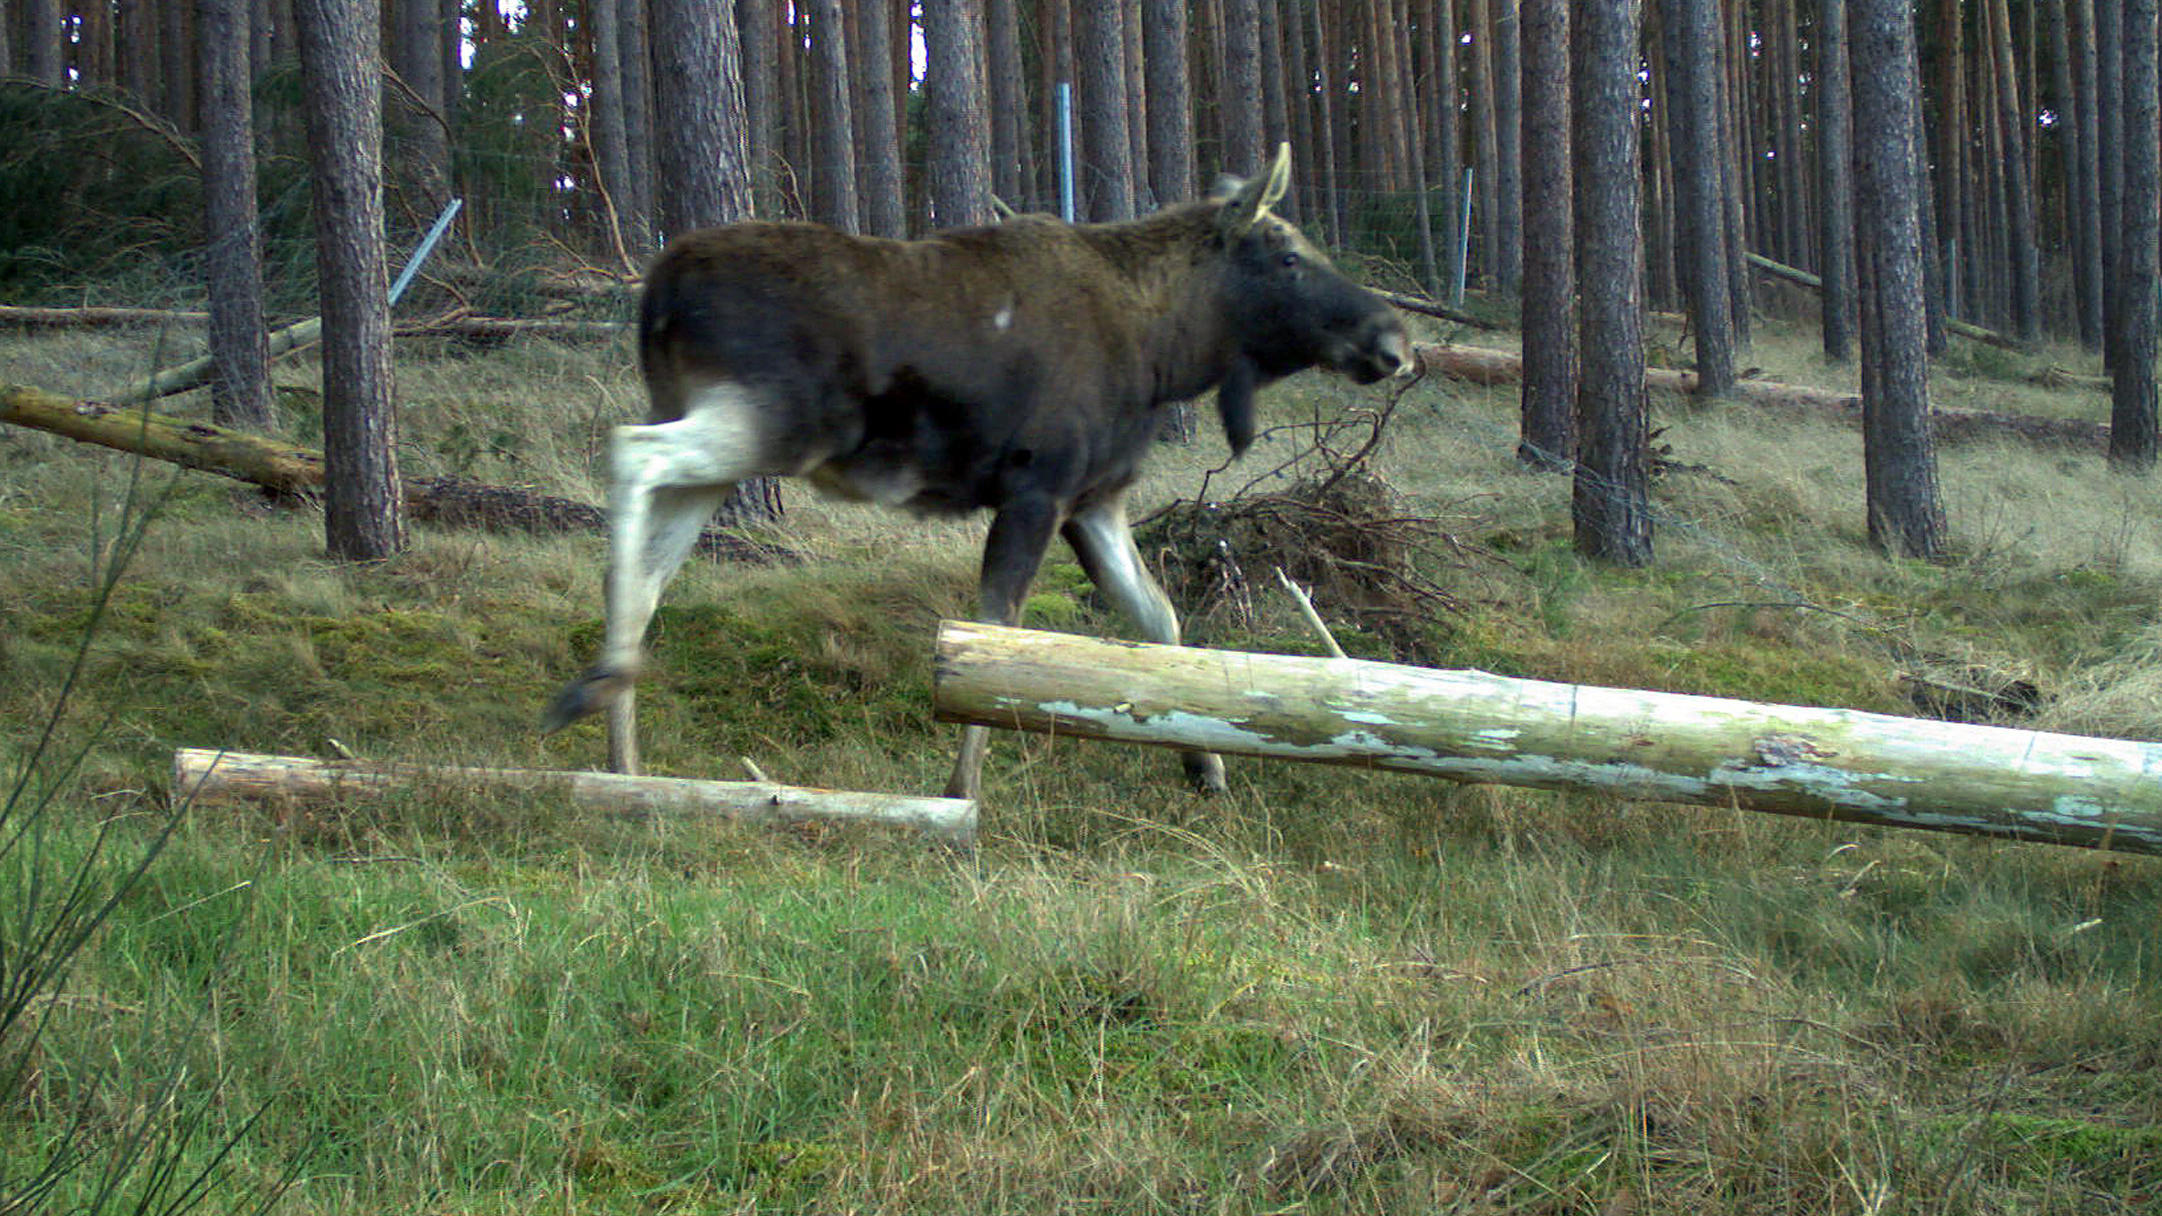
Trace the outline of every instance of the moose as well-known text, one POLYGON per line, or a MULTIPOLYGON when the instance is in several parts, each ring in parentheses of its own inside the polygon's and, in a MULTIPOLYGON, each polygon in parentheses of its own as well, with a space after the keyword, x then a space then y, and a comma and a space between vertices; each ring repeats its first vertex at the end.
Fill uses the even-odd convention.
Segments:
MULTIPOLYGON (((1053 533, 1064 535, 1093 585, 1151 641, 1177 644, 1180 623, 1145 566, 1128 529, 1127 495, 1171 405, 1216 389, 1218 413, 1235 457, 1255 439, 1255 391, 1268 382, 1317 365, 1369 384, 1404 370, 1410 352, 1403 323, 1385 302, 1345 277, 1291 224, 1271 212, 1289 185, 1289 145, 1257 179, 1224 181, 1209 197, 1129 222, 1075 225, 1036 215, 904 241, 858 237, 809 223, 749 222, 697 231, 674 240, 647 273, 639 323, 639 356, 651 407, 646 422, 614 429, 609 454, 611 532, 603 652, 548 708, 547 731, 607 707, 611 765, 637 772, 633 687, 645 632, 660 595, 733 485, 754 476, 799 475, 831 494, 926 513, 993 512, 979 573, 979 620, 1014 625, 1053 533)), ((966 728, 947 794, 975 798, 989 730, 966 728)), ((1203 793, 1224 789, 1221 758, 1196 751, 1181 756, 1187 777, 1203 793)))

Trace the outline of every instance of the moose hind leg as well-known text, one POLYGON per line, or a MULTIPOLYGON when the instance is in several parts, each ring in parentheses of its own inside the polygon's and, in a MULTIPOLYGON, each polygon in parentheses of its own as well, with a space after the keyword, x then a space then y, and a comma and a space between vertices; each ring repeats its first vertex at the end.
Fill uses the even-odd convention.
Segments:
POLYGON ((610 557, 606 591, 607 623, 603 651, 596 663, 559 694, 545 721, 551 729, 598 709, 610 707, 610 764, 623 772, 636 772, 637 751, 629 692, 640 665, 643 636, 665 586, 695 546, 704 526, 736 482, 762 472, 756 426, 756 402, 738 385, 712 385, 692 395, 684 417, 673 421, 617 427, 611 442, 610 557))
MULTIPOLYGON (((1167 596, 1150 575, 1133 540, 1122 495, 1077 512, 1062 531, 1091 580, 1125 617, 1133 622, 1150 642, 1175 645, 1180 642, 1180 625, 1167 596)), ((1200 792, 1211 794, 1225 791, 1223 761, 1213 753, 1191 751, 1180 753, 1187 780, 1200 792)))
MULTIPOLYGON (((1046 499, 1032 497, 1013 500, 998 510, 987 536, 979 585, 979 621, 1009 625, 1018 623, 1022 605, 1052 535, 1058 514, 1057 506, 1046 499)), ((979 796, 982 765, 988 748, 989 728, 973 725, 964 728, 961 746, 946 792, 948 797, 973 799, 979 796)))

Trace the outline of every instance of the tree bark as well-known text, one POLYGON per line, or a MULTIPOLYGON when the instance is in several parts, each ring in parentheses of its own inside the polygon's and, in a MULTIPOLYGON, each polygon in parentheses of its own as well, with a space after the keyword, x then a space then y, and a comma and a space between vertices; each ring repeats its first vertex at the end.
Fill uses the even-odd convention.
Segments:
POLYGON ((856 8, 857 53, 854 57, 858 100, 856 115, 863 151, 861 203, 865 230, 871 235, 898 239, 907 236, 907 203, 897 131, 895 88, 890 70, 892 34, 886 5, 871 2, 856 8))
POLYGON ((250 0, 197 0, 205 121, 202 145, 207 244, 205 259, 210 307, 209 344, 216 370, 212 385, 213 418, 221 423, 267 431, 273 419, 262 301, 249 60, 250 0))
POLYGON ((813 135, 819 154, 816 219, 850 233, 860 232, 855 130, 851 102, 850 54, 841 0, 812 0, 804 7, 809 14, 813 53, 816 61, 815 92, 817 118, 813 135))
POLYGON ((994 193, 1010 206, 1026 207, 1031 187, 1026 186, 1026 158, 1029 111, 1020 43, 1018 5, 1010 2, 987 4, 985 14, 987 45, 987 91, 991 123, 989 155, 994 193))
POLYGON ((1222 172, 1243 176, 1258 172, 1263 166, 1263 110, 1260 74, 1260 38, 1257 0, 1223 0, 1223 81, 1220 95, 1215 98, 1223 128, 1222 172))
POLYGON ((879 823, 916 829, 949 844, 964 845, 973 840, 979 814, 974 800, 791 787, 762 781, 729 782, 577 771, 527 770, 336 761, 187 748, 175 752, 170 795, 174 807, 222 805, 251 800, 282 806, 329 801, 340 805, 398 790, 459 787, 565 798, 583 809, 644 818, 692 813, 713 814, 747 823, 780 826, 811 822, 879 823))
POLYGON ((2083 347, 2099 351, 2101 316, 2096 242, 2089 242, 2094 202, 2086 193, 2087 177, 2083 169, 2087 159, 2085 102, 2081 95, 2073 53, 2071 0, 2050 0, 2048 20, 2054 99, 2062 152, 2063 214, 2065 218, 2065 245, 2072 274, 2074 311, 2083 347))
POLYGON ((1185 0, 1145 0, 1142 16, 1145 68, 1150 104, 1148 112, 1149 177, 1157 200, 1163 206, 1196 198, 1187 41, 1188 27, 1185 0))
POLYGON ((1571 504, 1577 552, 1627 567, 1651 562, 1653 530, 1648 498, 1648 423, 1644 385, 1639 218, 1640 189, 1638 52, 1640 11, 1635 0, 1588 0, 1573 11, 1576 214, 1582 367, 1577 402, 1577 460, 1571 504))
POLYGON ((2000 122, 2007 196, 2011 318, 2013 332, 2021 341, 2032 342, 2041 336, 2040 272, 2032 183, 2026 151, 2028 120, 2022 101, 2020 78, 2014 63, 2008 0, 1987 0, 1994 32, 1992 41, 1997 67, 2000 122))
POLYGON ((1735 341, 1724 194, 1720 168, 1721 90, 1717 54, 1719 35, 1716 0, 1665 0, 1666 58, 1669 70, 1670 144, 1673 154, 1683 292, 1689 307, 1699 373, 1707 397, 1730 392, 1735 379, 1735 341))
POLYGON ((1479 268, 1491 281, 1497 281, 1500 263, 1499 190, 1500 164, 1496 69, 1490 9, 1491 0, 1470 0, 1467 23, 1472 39, 1473 80, 1471 102, 1471 116, 1474 127, 1475 203, 1473 209, 1474 238, 1480 251, 1479 268))
POLYGON ((621 42, 622 23, 618 0, 588 0, 594 58, 590 116, 587 128, 592 145, 595 167, 607 205, 615 239, 634 258, 648 243, 637 213, 630 207, 634 197, 630 179, 621 42))
POLYGON ((1854 228, 1851 105, 1849 81, 1845 0, 1820 0, 1817 51, 1817 119, 1821 264, 1820 322, 1823 352, 1835 364, 1852 360, 1852 326, 1854 314, 1854 228))
MULTIPOLYGON (((978 70, 983 41, 980 0, 926 0, 923 15, 927 60, 925 69, 926 127, 929 150, 929 181, 934 227, 948 228, 987 222, 991 215, 985 101, 978 70)), ((1119 83, 1106 103, 1123 116, 1123 85, 1119 83)), ((1119 178, 1127 201, 1126 218, 1131 214, 1130 173, 1119 178)), ((1126 149, 1124 129, 1119 128, 1116 150, 1122 160, 1126 149)), ((1123 50, 1118 50, 1114 63, 1123 64, 1123 50)))
POLYGON ((1850 37, 1856 141, 1855 158, 1857 238, 1868 533, 1874 546, 1891 555, 1934 559, 1942 550, 1945 524, 1939 499, 1926 378, 1926 332, 1913 95, 1919 84, 1911 6, 1903 0, 1853 0, 1850 37))
POLYGON ((1523 238, 1522 223, 1523 192, 1521 134, 1521 42, 1518 17, 1518 0, 1493 0, 1494 26, 1496 113, 1499 158, 1495 221, 1497 228, 1496 286, 1505 293, 1514 293, 1521 283, 1523 238))
POLYGON ((23 70, 30 79, 48 87, 59 88, 64 82, 63 29, 58 0, 22 0, 23 16, 23 70))
POLYGON ((1577 396, 1577 342, 1573 167, 1571 163, 1569 50, 1570 42, 1570 0, 1523 0, 1523 50, 1524 248, 1521 316, 1524 369, 1518 459, 1530 467, 1550 471, 1564 470, 1575 455, 1573 417, 1577 396))
POLYGON ((377 6, 367 0, 294 0, 311 150, 311 181, 323 326, 323 425, 326 463, 325 518, 328 549, 333 558, 355 561, 384 560, 405 548, 391 359, 382 189, 377 6))
POLYGON ((656 107, 657 162, 664 241, 696 229, 743 220, 752 216, 746 122, 741 80, 741 54, 736 24, 704 0, 650 0, 656 107))
POLYGON ((2157 408, 2156 395, 2158 235, 2158 209, 2162 209, 2162 165, 2158 165, 2157 87, 2157 6, 2155 0, 2123 0, 2123 156, 2121 205, 2124 224, 2120 246, 2117 348, 2112 397, 2110 463, 2119 470, 2144 472, 2153 468, 2157 455, 2157 408))
POLYGON ((633 252, 643 258, 660 245, 657 188, 657 169, 653 123, 654 94, 651 77, 652 60, 646 0, 616 0, 619 20, 618 50, 621 69, 628 199, 618 203, 633 218, 631 231, 638 241, 633 252))
MULTIPOLYGON (((1633 798, 2154 854, 2162 853, 2162 744, 2121 741, 1822 708, 1761 704, 1723 698, 1567 684, 1347 659, 1298 657, 1107 641, 1002 626, 945 621, 938 636, 933 703, 941 720, 1094 739, 1399 771, 1459 781, 1588 791, 1633 798)), ((1573 15, 1591 20, 1594 4, 1583 3, 1573 15)))
POLYGON ((1127 121, 1123 24, 1121 0, 1076 0, 1074 19, 1075 60, 1079 79, 1076 104, 1078 108, 1077 187, 1085 193, 1087 218, 1098 222, 1133 219, 1131 144, 1127 121))

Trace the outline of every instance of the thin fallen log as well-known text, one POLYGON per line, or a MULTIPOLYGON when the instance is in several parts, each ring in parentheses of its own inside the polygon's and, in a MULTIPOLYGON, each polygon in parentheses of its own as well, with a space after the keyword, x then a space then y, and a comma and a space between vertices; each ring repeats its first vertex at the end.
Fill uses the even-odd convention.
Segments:
MULTIPOLYGON (((2045 418, 1992 412, 1933 409, 1932 424, 1938 437, 1953 441, 2012 435, 2026 440, 2093 448, 2107 448, 2109 426, 2078 419, 2045 418)), ((1505 350, 1423 343, 1413 349, 1421 371, 1486 386, 1514 385, 1522 381, 1521 357, 1505 350)), ((1763 380, 1742 380, 1734 388, 1735 399, 1757 406, 1800 411, 1835 411, 1856 424, 1861 420, 1861 400, 1858 395, 1763 380)), ((1646 387, 1686 396, 1694 394, 1698 378, 1694 372, 1654 368, 1646 369, 1646 387)))
MULTIPOLYGON (((1746 255, 1750 264, 1770 275, 1814 291, 1822 292, 1822 282, 1819 276, 1753 252, 1746 255)), ((2030 349, 2011 338, 1976 324, 1947 316, 1944 323, 1949 332, 1992 346, 2017 352, 2026 352, 2030 349)))
MULTIPOLYGON (((321 452, 213 424, 156 414, 139 405, 126 407, 68 399, 27 386, 0 385, 0 420, 119 451, 141 455, 252 484, 280 496, 307 497, 322 487, 325 465, 321 452)), ((605 512, 590 504, 513 487, 492 486, 453 478, 414 478, 405 483, 406 507, 411 518, 444 526, 546 534, 606 532, 605 512)), ((802 561, 800 553, 709 526, 698 540, 698 553, 717 559, 753 563, 802 561)))
POLYGON ((945 843, 965 846, 974 839, 979 814, 975 800, 796 787, 761 781, 711 781, 576 771, 528 770, 337 761, 184 748, 175 751, 170 797, 174 807, 230 804, 247 801, 283 804, 344 801, 433 786, 475 790, 555 794, 588 809, 640 818, 689 813, 715 814, 746 823, 780 825, 810 822, 875 822, 917 830, 945 843))
POLYGON ((0 305, 0 323, 23 328, 96 328, 169 325, 201 325, 207 323, 207 313, 197 311, 105 306, 59 307, 17 306, 0 305))
POLYGON ((1503 323, 1483 318, 1433 299, 1377 289, 1373 289, 1374 293, 1396 308, 1454 322, 1483 330, 1501 330, 1509 327, 1503 323))
MULTIPOLYGON (((122 403, 147 401, 197 388, 209 382, 216 367, 215 356, 205 355, 190 362, 156 372, 140 384, 117 395, 115 400, 122 403)), ((313 317, 272 332, 267 336, 266 355, 275 358, 321 340, 321 317, 313 317)))
POLYGON ((1403 771, 1460 781, 1607 792, 1625 797, 2162 855, 2162 745, 1687 695, 1564 684, 1354 660, 1321 659, 1106 641, 997 626, 946 621, 938 636, 934 700, 941 720, 1117 741, 1403 771))

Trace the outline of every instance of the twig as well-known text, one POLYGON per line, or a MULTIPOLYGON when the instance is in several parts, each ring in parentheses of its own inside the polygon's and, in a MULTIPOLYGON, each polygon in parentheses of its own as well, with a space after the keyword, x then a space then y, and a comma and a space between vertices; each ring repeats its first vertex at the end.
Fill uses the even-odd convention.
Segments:
POLYGON ((1314 607, 1307 591, 1291 580, 1280 566, 1275 568, 1276 577, 1291 596, 1310 626, 1315 630, 1330 656, 1334 658, 1348 658, 1314 607))

